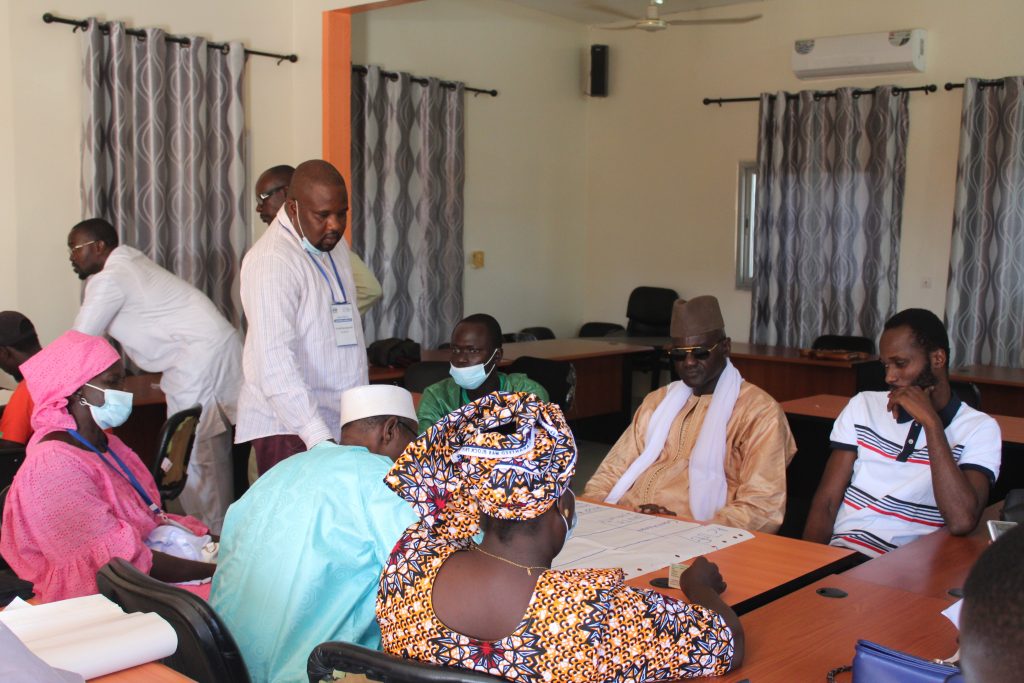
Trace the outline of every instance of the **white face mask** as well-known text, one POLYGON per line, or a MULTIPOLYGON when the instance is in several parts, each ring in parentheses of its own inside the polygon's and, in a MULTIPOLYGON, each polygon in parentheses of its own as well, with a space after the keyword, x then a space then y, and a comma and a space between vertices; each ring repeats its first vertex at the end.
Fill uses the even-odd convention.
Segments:
POLYGON ((84 397, 81 398, 81 404, 89 406, 91 414, 96 424, 103 430, 119 427, 126 422, 132 411, 133 393, 111 389, 103 389, 87 383, 84 385, 104 393, 104 405, 98 406, 88 403, 84 397))
POLYGON ((310 242, 305 235, 301 225, 299 206, 297 200, 295 200, 295 210, 296 224, 302 237, 301 242, 303 248, 309 253, 314 256, 321 256, 325 253, 310 242))
POLYGON ((450 367, 450 374, 458 386, 466 390, 473 390, 479 388, 486 380, 494 369, 493 365, 490 371, 486 370, 487 364, 491 362, 496 354, 497 350, 496 348, 491 356, 483 363, 465 367, 456 367, 453 363, 450 367))

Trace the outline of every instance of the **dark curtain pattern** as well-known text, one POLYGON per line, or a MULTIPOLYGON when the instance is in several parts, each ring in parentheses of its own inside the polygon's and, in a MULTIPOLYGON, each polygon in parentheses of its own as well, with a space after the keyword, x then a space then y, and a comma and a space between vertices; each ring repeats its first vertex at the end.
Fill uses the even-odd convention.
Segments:
POLYGON ((128 35, 122 23, 112 22, 108 34, 101 32, 93 18, 82 36, 84 86, 82 176, 83 217, 102 217, 114 224, 123 243, 135 247, 162 266, 205 292, 228 319, 238 326, 241 315, 237 283, 240 259, 248 244, 242 83, 245 61, 244 46, 232 42, 227 51, 208 49, 206 40, 191 36, 189 45, 166 42, 160 29, 147 29, 141 38, 128 35))
POLYGON ((750 338, 752 342, 806 348, 821 334, 861 335, 877 339, 887 318, 895 311, 908 124, 908 94, 894 95, 888 86, 860 96, 851 88, 840 88, 833 97, 819 97, 813 92, 762 94, 760 106, 756 235, 750 338))
POLYGON ((464 139, 464 90, 461 83, 454 89, 444 88, 432 77, 426 85, 415 84, 405 72, 394 82, 383 77, 378 67, 370 67, 366 76, 352 75, 352 214, 353 246, 382 284, 383 299, 367 313, 363 321, 367 341, 391 337, 411 338, 430 349, 447 340, 463 312, 463 192, 465 172, 464 139))
POLYGON ((964 88, 946 315, 952 350, 952 366, 980 363, 1021 368, 1022 338, 1024 334, 1024 77, 1003 78, 1002 86, 984 86, 976 79, 967 79, 964 88))

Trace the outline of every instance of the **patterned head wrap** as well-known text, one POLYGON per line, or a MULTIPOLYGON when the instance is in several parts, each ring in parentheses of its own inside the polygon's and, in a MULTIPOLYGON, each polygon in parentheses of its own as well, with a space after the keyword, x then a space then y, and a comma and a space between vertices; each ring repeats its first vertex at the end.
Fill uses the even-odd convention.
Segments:
POLYGON ((470 537, 478 531, 479 513, 499 519, 524 521, 538 517, 552 507, 568 487, 575 470, 577 451, 573 436, 558 405, 541 402, 535 395, 524 393, 492 393, 454 411, 439 421, 408 446, 385 478, 385 483, 401 497, 410 502, 433 534, 454 540, 470 537), (495 430, 508 425, 515 430, 507 434, 495 430))
POLYGON ((119 353, 105 339, 69 330, 19 366, 35 406, 30 420, 34 431, 32 443, 50 432, 76 428, 76 422, 67 410, 67 398, 91 379, 109 368, 120 359, 119 353))

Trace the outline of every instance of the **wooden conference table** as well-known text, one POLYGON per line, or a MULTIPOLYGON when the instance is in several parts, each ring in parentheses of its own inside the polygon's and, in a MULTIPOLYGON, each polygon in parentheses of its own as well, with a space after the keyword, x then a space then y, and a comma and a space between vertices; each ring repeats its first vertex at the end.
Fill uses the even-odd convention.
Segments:
POLYGON ((1024 369, 981 365, 971 365, 954 370, 950 374, 950 380, 972 382, 979 387, 982 399, 981 408, 986 412, 993 412, 1011 416, 1024 417, 1024 369))

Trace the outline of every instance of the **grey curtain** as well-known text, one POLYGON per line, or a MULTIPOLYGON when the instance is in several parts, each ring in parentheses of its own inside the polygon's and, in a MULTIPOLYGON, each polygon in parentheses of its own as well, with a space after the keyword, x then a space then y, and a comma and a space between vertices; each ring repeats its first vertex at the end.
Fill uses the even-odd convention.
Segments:
POLYGON ((872 94, 858 94, 851 88, 839 88, 834 97, 816 96, 814 92, 762 94, 760 106, 755 252, 750 338, 752 342, 806 348, 821 334, 859 335, 877 339, 887 318, 895 311, 908 123, 908 94, 892 94, 892 87, 879 87, 872 94))
POLYGON ((946 315, 952 350, 952 366, 981 363, 1021 368, 1022 338, 1024 334, 1024 77, 1003 78, 1002 86, 985 86, 977 79, 967 79, 964 88, 946 315))
POLYGON ((113 22, 105 35, 91 18, 82 38, 84 92, 82 166, 82 217, 104 217, 117 227, 122 242, 146 253, 150 258, 207 294, 230 321, 239 325, 241 310, 236 283, 241 255, 248 245, 242 78, 245 61, 244 46, 232 42, 226 51, 209 49, 204 38, 191 37, 188 45, 167 42, 159 29, 146 29, 144 38, 127 35, 123 24, 113 22))
POLYGON ((427 85, 414 84, 404 72, 394 82, 382 77, 378 67, 370 67, 365 77, 354 75, 352 85, 352 164, 351 193, 353 247, 381 282, 384 297, 362 320, 367 340, 395 337, 412 338, 430 349, 449 339, 452 328, 463 315, 463 193, 465 170, 464 141, 464 91, 462 83, 453 89, 442 87, 437 79, 430 78, 427 85))

